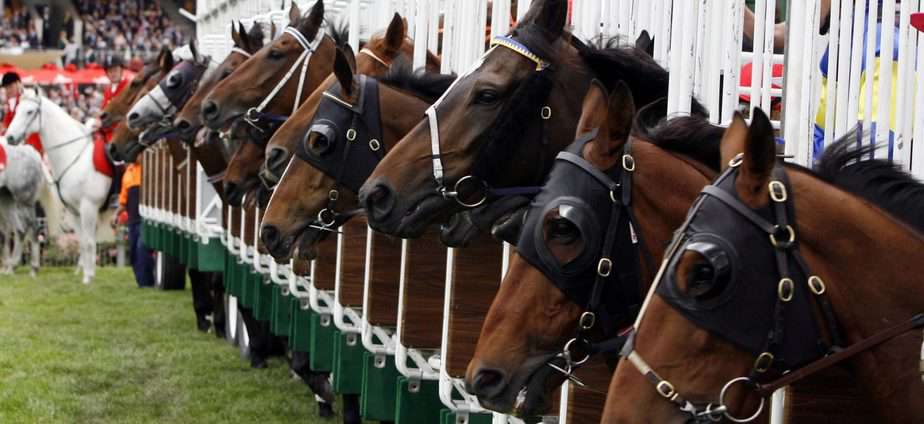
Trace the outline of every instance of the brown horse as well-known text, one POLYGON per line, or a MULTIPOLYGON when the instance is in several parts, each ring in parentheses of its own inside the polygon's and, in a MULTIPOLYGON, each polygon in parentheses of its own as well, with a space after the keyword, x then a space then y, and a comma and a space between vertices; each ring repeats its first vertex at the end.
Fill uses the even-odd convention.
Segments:
POLYGON ((232 24, 232 39, 234 43, 232 50, 207 79, 203 80, 190 99, 176 117, 173 124, 183 140, 192 140, 201 126, 200 113, 202 103, 219 82, 227 78, 246 60, 263 47, 264 32, 261 23, 254 23, 249 32, 245 30, 244 26, 239 22, 237 26, 232 24))
POLYGON ((315 109, 310 125, 300 124, 308 129, 306 135, 279 132, 275 138, 285 134, 303 145, 292 148, 297 156, 288 166, 275 190, 262 222, 261 240, 278 261, 286 262, 297 246, 302 256, 311 255, 317 242, 351 217, 359 208, 355 193, 385 152, 417 124, 419 117, 455 79, 454 75, 414 73, 403 58, 380 80, 358 75, 349 67, 348 54, 338 53, 335 69, 335 82, 324 90, 324 95, 315 109), (351 142, 348 138, 348 131, 353 131, 357 140, 351 142), (351 149, 348 156, 343 153, 347 148, 351 149))
MULTIPOLYGON (((661 247, 669 240, 673 229, 682 222, 689 205, 717 171, 690 159, 696 158, 718 169, 718 141, 724 131, 700 118, 676 119, 649 131, 638 123, 636 135, 630 136, 635 111, 629 89, 621 82, 610 97, 601 85, 593 83, 585 99, 577 133, 587 144, 576 143, 567 149, 584 157, 588 165, 607 174, 631 193, 615 206, 607 190, 598 193, 602 198, 589 198, 578 188, 590 186, 575 178, 573 165, 559 161, 533 205, 514 214, 495 227, 495 234, 518 246, 487 317, 466 377, 468 388, 484 406, 499 411, 530 415, 546 411, 550 395, 567 377, 548 365, 569 369, 560 354, 571 339, 574 362, 586 357, 584 345, 614 338, 632 322, 651 274, 647 258, 660 258, 661 247), (613 275, 605 280, 598 305, 590 304, 600 257, 612 257, 613 275), (611 245, 622 252, 605 251, 602 233, 616 237, 611 245), (625 154, 634 159, 631 173, 622 167, 625 154), (611 208, 618 208, 621 219, 611 218, 611 208), (645 242, 640 245, 631 243, 632 233, 645 242), (523 388, 526 395, 522 403, 514 403, 523 388), (596 323, 584 322, 583 332, 578 333, 579 323, 590 319, 596 323), (576 207, 583 204, 600 210, 576 207)), ((645 107, 637 119, 648 123, 664 117, 664 101, 645 107)), ((597 391, 605 391, 608 377, 588 376, 587 382, 597 391)))
MULTIPOLYGON (((227 191, 230 199, 239 201, 245 194, 256 191, 256 195, 248 197, 258 200, 261 207, 268 203, 271 188, 275 185, 292 156, 295 146, 308 130, 323 94, 337 79, 329 75, 326 80, 316 87, 295 113, 279 127, 279 136, 270 131, 254 135, 252 143, 244 143, 230 164, 225 178, 227 191), (272 139, 267 144, 265 137, 271 135, 272 139)), ((398 57, 412 57, 414 46, 407 36, 406 22, 396 13, 384 35, 375 37, 364 46, 357 57, 350 56, 350 62, 354 63, 358 73, 370 76, 382 76, 398 57)), ((431 53, 428 57, 428 67, 434 69, 439 67, 439 61, 431 53)))
POLYGON ((133 78, 131 82, 103 108, 100 118, 100 126, 103 128, 108 128, 122 121, 132 106, 138 98, 151 89, 162 76, 162 71, 166 65, 169 65, 168 70, 172 68, 174 59, 172 53, 167 47, 162 48, 155 61, 145 64, 141 72, 137 73, 133 78))
POLYGON ((924 205, 924 186, 886 162, 865 159, 872 149, 856 149, 856 138, 848 137, 827 152, 817 173, 778 162, 770 120, 758 111, 749 128, 738 115, 721 141, 722 163, 731 168, 703 192, 667 253, 662 270, 635 324, 635 333, 623 352, 628 358, 620 363, 610 387, 604 419, 606 423, 653 422, 686 422, 696 413, 698 421, 736 417, 741 420, 762 408, 766 396, 778 385, 793 383, 826 368, 825 361, 845 364, 883 422, 919 422, 924 416, 924 387, 918 370, 921 332, 899 327, 923 323, 908 320, 924 311, 924 297, 917 279, 924 271, 921 209, 924 205))
POLYGON ((626 80, 640 104, 646 104, 667 94, 667 73, 642 50, 631 48, 598 50, 587 47, 564 31, 568 2, 563 0, 534 1, 528 13, 508 37, 500 37, 473 70, 463 76, 428 112, 428 116, 387 155, 361 190, 360 197, 372 227, 381 232, 406 238, 419 237, 430 223, 444 219, 467 204, 477 204, 479 195, 485 202, 482 186, 503 187, 540 184, 552 164, 555 154, 571 142, 580 114, 582 94, 586 92, 594 73, 592 66, 607 68, 596 76, 607 81, 626 80))
POLYGON ((202 103, 200 115, 205 125, 213 129, 220 129, 233 119, 248 114, 253 121, 269 115, 284 116, 292 114, 297 107, 332 70, 334 51, 336 47, 335 41, 321 31, 324 12, 323 0, 318 0, 307 15, 303 17, 297 5, 293 3, 289 15, 289 25, 283 34, 256 52, 230 75, 218 83, 202 103))

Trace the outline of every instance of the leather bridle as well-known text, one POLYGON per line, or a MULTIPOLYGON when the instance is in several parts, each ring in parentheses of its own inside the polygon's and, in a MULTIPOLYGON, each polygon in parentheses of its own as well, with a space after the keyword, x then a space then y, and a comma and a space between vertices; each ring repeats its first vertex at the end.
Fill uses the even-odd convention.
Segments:
POLYGON ((288 117, 281 117, 269 114, 265 114, 263 111, 294 75, 299 66, 301 67, 295 96, 291 114, 294 114, 300 104, 309 65, 312 56, 323 39, 324 32, 318 29, 314 39, 309 41, 297 28, 290 26, 283 31, 295 39, 302 48, 302 52, 284 75, 258 105, 249 109, 244 116, 245 121, 255 126, 259 121, 268 119, 272 120, 281 118, 283 120, 288 117))
MULTIPOLYGON (((692 207, 685 222, 677 231, 624 348, 622 354, 653 385, 660 396, 673 403, 696 422, 717 422, 724 417, 734 422, 751 422, 762 413, 766 398, 776 390, 844 361, 904 333, 924 326, 924 314, 918 314, 906 321, 894 325, 858 342, 845 346, 833 310, 827 298, 825 282, 818 276, 811 274, 806 263, 799 252, 794 223, 794 208, 787 176, 782 165, 775 166, 769 186, 770 211, 754 211, 733 194, 735 178, 743 156, 739 155, 729 163, 729 167, 713 184, 704 188, 700 197, 692 207), (657 292, 670 304, 682 312, 684 308, 674 303, 664 294, 673 277, 671 269, 684 252, 683 248, 697 233, 689 227, 696 225, 709 226, 708 220, 702 210, 707 199, 714 199, 751 224, 751 231, 759 231, 772 247, 778 280, 770 330, 748 376, 742 376, 731 379, 721 389, 716 403, 694 402, 683 397, 671 382, 661 377, 641 356, 634 348, 634 338, 651 298, 657 292), (793 347, 784 345, 784 330, 788 311, 800 305, 821 311, 814 324, 830 338, 824 353, 809 358, 808 362, 794 365, 780 352, 786 347, 790 353, 793 347), (752 389, 761 399, 758 409, 750 416, 741 418, 731 415, 725 402, 727 391, 736 384, 742 384, 752 389), (792 300, 806 293, 811 301, 798 303, 792 300), (805 276, 804 290, 795 282, 805 276), (766 215, 772 216, 772 220, 767 220, 766 215), (697 218, 705 223, 697 223, 697 218)), ((813 347, 809 346, 803 351, 812 352, 813 347)), ((812 345, 823 341, 808 340, 812 345)), ((810 317, 817 314, 803 311, 810 317)), ((736 227, 734 231, 748 231, 736 227)))
POLYGON ((386 154, 386 147, 383 142, 383 131, 381 125, 378 80, 359 74, 355 104, 341 98, 342 89, 337 83, 324 92, 316 114, 309 131, 295 149, 295 156, 334 178, 334 186, 328 191, 328 205, 318 213, 316 220, 322 229, 332 229, 359 213, 362 209, 340 212, 336 208, 342 186, 357 192, 361 186, 386 154), (319 155, 306 145, 312 133, 316 133, 327 140, 328 145, 327 150, 319 155))
MULTIPOLYGON (((467 175, 462 177, 455 182, 451 190, 447 187, 441 155, 439 128, 437 110, 440 104, 459 82, 475 72, 484 64, 486 57, 498 47, 504 47, 535 63, 535 72, 546 72, 550 70, 551 63, 539 57, 526 46, 513 38, 508 36, 500 36, 493 39, 490 47, 469 71, 459 77, 453 82, 442 96, 427 109, 426 113, 430 131, 432 168, 433 176, 437 184, 436 191, 445 199, 452 199, 461 206, 467 208, 475 208, 485 203, 491 195, 496 196, 527 194, 535 193, 538 189, 534 187, 515 187, 508 189, 492 189, 482 180, 474 175, 467 175), (466 184, 473 184, 476 190, 480 190, 481 197, 476 200, 468 200, 461 198, 466 184)), ((552 110, 550 106, 544 105, 540 107, 539 115, 541 119, 540 125, 552 117, 552 110)))

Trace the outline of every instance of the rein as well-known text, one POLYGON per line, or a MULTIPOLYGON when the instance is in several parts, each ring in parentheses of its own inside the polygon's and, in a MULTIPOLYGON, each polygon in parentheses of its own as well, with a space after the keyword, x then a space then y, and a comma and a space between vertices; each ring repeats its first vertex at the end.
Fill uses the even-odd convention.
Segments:
POLYGON ((276 85, 258 105, 248 110, 245 115, 244 119, 252 125, 258 121, 263 111, 288 82, 293 76, 300 64, 301 68, 294 102, 292 109, 293 115, 299 106, 311 57, 323 39, 324 35, 322 31, 318 30, 314 39, 310 41, 294 27, 290 26, 283 31, 295 39, 303 49, 303 51, 276 85))
MULTIPOLYGON (((912 330, 924 327, 924 313, 918 314, 905 321, 882 330, 871 336, 845 347, 830 303, 825 295, 826 287, 821 278, 810 273, 807 265, 797 250, 796 233, 790 222, 794 222, 794 207, 790 197, 788 179, 782 167, 778 165, 773 171, 773 178, 768 185, 774 222, 767 220, 720 186, 726 179, 733 182, 743 155, 739 155, 729 163, 729 168, 711 185, 705 187, 700 197, 691 209, 685 222, 677 231, 622 353, 655 387, 656 391, 667 400, 677 405, 680 410, 689 414, 698 422, 717 421, 724 417, 734 422, 751 422, 762 413, 766 400, 775 390, 806 378, 912 330), (716 404, 710 403, 701 408, 680 395, 671 382, 659 376, 634 348, 634 338, 649 300, 664 281, 666 271, 681 252, 681 248, 689 238, 688 229, 708 198, 715 199, 748 221, 766 235, 774 251, 776 268, 780 278, 776 289, 777 298, 773 309, 772 326, 761 353, 757 356, 749 376, 738 377, 728 381, 721 390, 716 404), (770 370, 783 365, 782 354, 785 313, 796 292, 792 264, 807 277, 806 282, 812 302, 806 305, 821 311, 821 323, 814 323, 823 327, 833 342, 822 356, 794 369, 780 369, 780 376, 765 383, 758 381, 770 370), (736 384, 743 384, 751 388, 761 399, 758 409, 749 417, 741 418, 731 415, 725 403, 726 392, 736 384)), ((669 299, 668 304, 676 307, 669 299)))

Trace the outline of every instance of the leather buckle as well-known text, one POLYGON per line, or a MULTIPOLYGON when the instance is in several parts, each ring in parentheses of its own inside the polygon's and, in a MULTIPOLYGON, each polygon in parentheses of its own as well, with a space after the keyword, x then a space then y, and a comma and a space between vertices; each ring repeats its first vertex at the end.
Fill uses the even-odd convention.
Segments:
POLYGON ((728 164, 729 167, 736 168, 742 164, 743 160, 743 153, 739 153, 729 161, 728 164))
POLYGON ((775 180, 770 181, 768 185, 770 198, 774 201, 778 203, 783 203, 787 201, 788 195, 786 187, 782 182, 775 180))
POLYGON ((597 274, 602 277, 607 277, 611 274, 613 263, 609 258, 604 257, 599 260, 597 268, 597 274))
POLYGON ((355 129, 351 128, 346 131, 346 139, 349 141, 353 141, 357 138, 357 133, 355 129))
POLYGON ((547 120, 551 119, 552 115, 552 111, 551 107, 547 106, 543 106, 540 112, 540 116, 543 120, 547 120))
POLYGON ((635 164, 634 157, 628 154, 624 154, 622 157, 622 163, 623 169, 629 172, 633 172, 636 168, 635 164))
POLYGON ((372 151, 378 151, 381 147, 381 146, 380 142, 376 139, 371 139, 369 142, 369 146, 372 151))
POLYGON ((663 397, 667 399, 673 399, 676 394, 675 389, 671 383, 666 380, 662 380, 657 383, 655 387, 657 392, 663 397))
POLYGON ((769 352, 762 352, 757 358, 754 363, 754 371, 758 373, 763 373, 769 370, 774 360, 774 355, 769 352))
POLYGON ((331 189, 333 190, 330 190, 328 196, 329 200, 334 201, 338 200, 339 198, 339 191, 335 189, 331 189))
POLYGON ((594 325, 596 320, 595 314, 592 312, 584 312, 581 316, 579 322, 580 328, 583 330, 587 330, 591 329, 594 325))
POLYGON ((792 279, 788 278, 782 278, 778 284, 778 293, 779 299, 783 302, 788 302, 792 300, 794 292, 794 283, 792 279))
POLYGON ((823 281, 820 277, 813 275, 808 278, 808 285, 811 291, 816 295, 821 295, 825 293, 826 289, 825 283, 823 281))

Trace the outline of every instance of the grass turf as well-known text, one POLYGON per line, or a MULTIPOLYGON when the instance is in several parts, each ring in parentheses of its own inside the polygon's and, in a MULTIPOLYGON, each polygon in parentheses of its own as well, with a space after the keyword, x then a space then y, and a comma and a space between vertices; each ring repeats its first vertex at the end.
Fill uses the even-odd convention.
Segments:
POLYGON ((81 284, 71 268, 44 268, 35 280, 21 272, 15 276, 0 276, 0 423, 53 423, 239 422, 243 423, 306 422, 332 422, 318 418, 315 402, 303 382, 291 379, 284 359, 272 359, 266 370, 252 370, 236 349, 224 341, 197 331, 189 290, 168 292, 137 288, 129 268, 99 268, 96 280, 89 288, 81 284))

